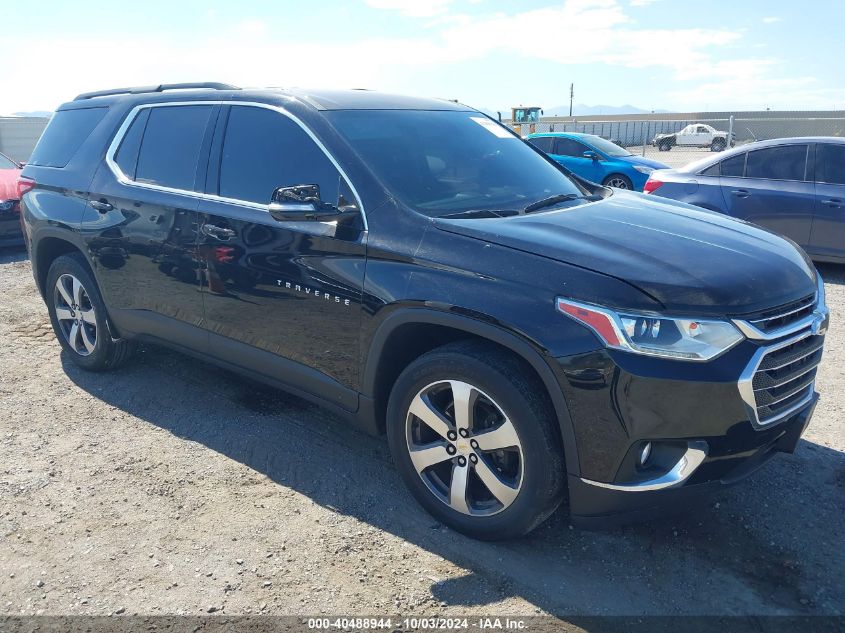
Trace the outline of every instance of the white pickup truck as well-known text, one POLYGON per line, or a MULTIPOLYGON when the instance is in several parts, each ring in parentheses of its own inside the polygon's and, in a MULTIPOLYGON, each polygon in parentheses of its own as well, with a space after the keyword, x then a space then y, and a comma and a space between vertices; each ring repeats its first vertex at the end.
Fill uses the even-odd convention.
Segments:
MULTIPOLYGON (((657 134, 651 143, 661 151, 670 151, 674 146, 693 147, 709 147, 711 151, 720 152, 728 147, 727 132, 718 131, 710 125, 697 123, 689 125, 675 133, 657 134)), ((734 146, 734 139, 731 139, 730 145, 734 146)))

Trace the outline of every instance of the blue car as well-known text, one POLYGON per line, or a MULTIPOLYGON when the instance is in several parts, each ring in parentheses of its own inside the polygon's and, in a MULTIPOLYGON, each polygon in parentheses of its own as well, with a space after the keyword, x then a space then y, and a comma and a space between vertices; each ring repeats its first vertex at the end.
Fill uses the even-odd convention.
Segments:
POLYGON ((621 189, 641 191, 653 170, 669 168, 665 164, 632 154, 625 149, 607 140, 595 135, 574 133, 539 133, 527 135, 526 140, 575 174, 590 181, 621 189))
POLYGON ((696 205, 756 224, 790 238, 799 245, 816 261, 845 262, 845 139, 836 137, 808 137, 760 141, 739 147, 680 168, 653 172, 644 192, 696 205))

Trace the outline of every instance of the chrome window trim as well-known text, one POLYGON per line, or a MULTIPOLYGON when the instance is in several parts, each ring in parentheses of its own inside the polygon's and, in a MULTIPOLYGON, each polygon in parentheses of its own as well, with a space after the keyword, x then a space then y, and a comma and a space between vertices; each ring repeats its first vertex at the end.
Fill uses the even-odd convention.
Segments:
MULTIPOLYGON (((290 119, 300 127, 326 156, 344 179, 355 197, 361 214, 365 233, 368 232, 368 222, 361 197, 348 175, 316 135, 297 117, 281 107, 259 102, 239 101, 203 100, 201 101, 174 101, 139 104, 130 111, 117 131, 107 150, 105 160, 111 172, 121 184, 144 189, 188 196, 192 198, 234 204, 269 213, 269 204, 263 204, 194 191, 174 188, 154 184, 137 182, 125 175, 115 161, 114 158, 125 135, 134 120, 143 109, 162 107, 197 106, 205 105, 212 106, 233 106, 256 107, 274 111, 290 119)), ((335 224, 333 222, 319 224, 335 224)))
POLYGON ((675 465, 666 473, 658 477, 640 482, 624 484, 613 484, 581 478, 582 483, 616 491, 639 492, 653 491, 680 486, 695 472, 707 456, 708 448, 706 442, 702 441, 689 442, 688 448, 675 465))

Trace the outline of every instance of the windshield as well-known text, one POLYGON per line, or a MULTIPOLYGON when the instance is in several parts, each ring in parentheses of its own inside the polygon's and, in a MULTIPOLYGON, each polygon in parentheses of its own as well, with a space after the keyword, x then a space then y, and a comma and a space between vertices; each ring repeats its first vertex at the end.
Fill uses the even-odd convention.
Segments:
POLYGON ((554 195, 563 194, 583 195, 585 191, 521 140, 493 121, 477 112, 400 110, 346 110, 326 113, 335 127, 388 189, 403 203, 424 214, 438 216, 469 210, 514 210, 554 195))
POLYGON ((632 155, 630 152, 610 141, 595 135, 584 135, 584 140, 593 145, 598 150, 611 157, 623 157, 632 155))

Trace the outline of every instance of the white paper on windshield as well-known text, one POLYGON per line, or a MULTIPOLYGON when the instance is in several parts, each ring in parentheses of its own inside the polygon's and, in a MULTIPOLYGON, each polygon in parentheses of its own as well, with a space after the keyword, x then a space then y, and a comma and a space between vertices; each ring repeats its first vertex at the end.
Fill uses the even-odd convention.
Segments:
POLYGON ((477 123, 497 137, 502 138, 518 138, 513 135, 506 129, 492 120, 482 117, 470 117, 473 121, 477 123))

